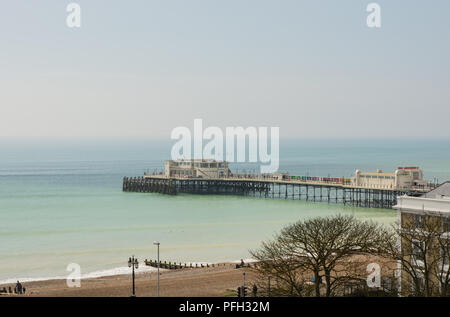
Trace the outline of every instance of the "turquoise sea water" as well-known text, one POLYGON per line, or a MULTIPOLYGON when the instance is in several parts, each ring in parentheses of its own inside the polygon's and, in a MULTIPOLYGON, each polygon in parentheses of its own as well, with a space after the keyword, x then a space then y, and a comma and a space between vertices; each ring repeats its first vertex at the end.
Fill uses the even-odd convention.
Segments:
MULTIPOLYGON (((0 282, 31 278, 45 278, 68 275, 66 268, 69 263, 79 263, 83 274, 95 272, 100 275, 116 272, 127 265, 127 258, 133 254, 140 260, 156 258, 156 249, 152 243, 156 240, 161 242, 161 260, 184 262, 212 262, 236 260, 249 257, 248 250, 257 247, 262 240, 271 238, 284 225, 305 218, 339 213, 352 214, 361 219, 371 219, 388 225, 397 219, 393 210, 358 208, 332 204, 245 197, 192 195, 167 196, 156 194, 125 193, 121 191, 122 177, 142 175, 144 171, 161 170, 163 161, 170 156, 170 142, 143 140, 48 140, 0 139, 0 282)), ((297 175, 351 177, 356 169, 393 171, 397 166, 421 166, 427 179, 437 178, 441 181, 450 179, 450 140, 332 140, 282 140, 280 146, 281 170, 297 175)), ((233 169, 250 170, 257 166, 233 165, 233 169)))

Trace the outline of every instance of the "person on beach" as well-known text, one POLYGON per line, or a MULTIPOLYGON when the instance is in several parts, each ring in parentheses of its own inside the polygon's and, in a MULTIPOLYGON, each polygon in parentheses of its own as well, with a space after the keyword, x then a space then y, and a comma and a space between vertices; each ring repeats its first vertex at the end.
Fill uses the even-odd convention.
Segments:
POLYGON ((15 293, 20 294, 22 294, 22 288, 23 290, 22 284, 18 281, 17 281, 15 289, 15 293))

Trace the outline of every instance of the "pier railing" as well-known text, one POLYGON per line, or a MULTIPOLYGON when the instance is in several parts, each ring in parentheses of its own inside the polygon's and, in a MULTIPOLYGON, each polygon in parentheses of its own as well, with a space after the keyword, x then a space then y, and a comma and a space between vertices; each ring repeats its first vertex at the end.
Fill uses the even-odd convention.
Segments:
POLYGON ((417 196, 423 194, 427 190, 407 189, 373 188, 358 187, 350 185, 337 183, 329 183, 317 181, 291 180, 282 180, 270 178, 242 178, 238 177, 216 178, 185 178, 177 177, 169 178, 162 175, 145 175, 145 177, 123 178, 123 191, 130 192, 149 192, 174 195, 178 193, 199 194, 218 194, 240 195, 265 198, 272 198, 298 200, 317 202, 338 203, 360 207, 379 208, 392 208, 397 202, 397 197, 403 195, 417 196))
POLYGON ((144 178, 169 179, 183 180, 188 179, 193 180, 197 179, 204 180, 214 180, 218 179, 227 180, 240 180, 245 181, 250 180, 270 182, 297 183, 316 185, 328 185, 345 186, 353 188, 387 190, 400 191, 416 191, 425 193, 439 186, 439 184, 430 182, 425 186, 404 187, 402 188, 398 187, 382 186, 373 185, 373 186, 354 185, 352 179, 348 178, 315 177, 303 176, 289 176, 286 178, 281 178, 272 174, 233 174, 226 176, 212 178, 202 177, 186 177, 176 176, 168 177, 163 174, 151 173, 144 173, 144 178))

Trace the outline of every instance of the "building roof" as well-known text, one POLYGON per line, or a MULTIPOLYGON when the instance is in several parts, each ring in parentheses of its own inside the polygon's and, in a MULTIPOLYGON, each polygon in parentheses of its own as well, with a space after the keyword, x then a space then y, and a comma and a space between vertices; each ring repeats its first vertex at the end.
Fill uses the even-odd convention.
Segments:
POLYGON ((403 212, 426 213, 436 214, 441 215, 445 214, 448 215, 450 214, 450 198, 434 198, 414 197, 405 195, 397 197, 397 205, 392 207, 403 212))
POLYGON ((360 175, 369 175, 373 176, 377 175, 384 176, 395 176, 395 174, 393 173, 376 172, 360 172, 360 175))
POLYGON ((431 191, 418 197, 404 196, 397 197, 397 205, 394 206, 395 209, 398 209, 403 211, 407 210, 412 212, 427 213, 446 214, 450 214, 450 183, 449 181, 442 184, 438 187, 431 191))
POLYGON ((449 197, 450 197, 450 181, 447 181, 436 188, 432 190, 427 193, 424 194, 420 197, 427 198, 441 198, 442 196, 449 197))
POLYGON ((221 163, 227 163, 227 161, 217 161, 213 159, 201 159, 187 158, 189 159, 184 159, 170 160, 166 160, 166 162, 193 162, 214 163, 214 162, 221 163))

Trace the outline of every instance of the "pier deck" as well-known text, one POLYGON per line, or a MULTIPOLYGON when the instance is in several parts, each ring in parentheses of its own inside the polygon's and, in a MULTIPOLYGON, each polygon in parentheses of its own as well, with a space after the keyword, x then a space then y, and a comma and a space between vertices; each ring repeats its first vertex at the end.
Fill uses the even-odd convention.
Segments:
POLYGON ((397 202, 397 196, 405 195, 418 196, 429 191, 428 189, 408 189, 374 188, 360 187, 344 184, 315 181, 291 180, 279 180, 271 178, 253 177, 242 177, 238 176, 223 178, 195 178, 167 177, 163 175, 151 175, 147 174, 143 177, 123 178, 123 192, 154 192, 173 195, 178 193, 201 194, 220 194, 241 195, 265 198, 271 198, 312 201, 317 202, 340 203, 353 206, 375 208, 392 208, 397 202))

